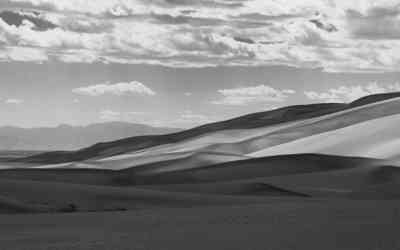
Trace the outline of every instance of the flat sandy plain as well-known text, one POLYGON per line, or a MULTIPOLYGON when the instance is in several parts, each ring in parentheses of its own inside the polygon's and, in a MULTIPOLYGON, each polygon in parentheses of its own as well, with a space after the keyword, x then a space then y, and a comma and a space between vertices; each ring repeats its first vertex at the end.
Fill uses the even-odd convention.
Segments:
POLYGON ((151 209, 122 212, 54 214, 0 216, 0 249, 15 250, 68 249, 97 250, 176 249, 235 249, 239 250, 248 249, 294 250, 315 249, 331 250, 336 249, 350 250, 361 249, 365 250, 390 249, 400 249, 400 240, 398 233, 400 226, 400 201, 350 201, 336 200, 332 201, 276 200, 268 200, 265 204, 233 206, 217 206, 163 209, 151 209))

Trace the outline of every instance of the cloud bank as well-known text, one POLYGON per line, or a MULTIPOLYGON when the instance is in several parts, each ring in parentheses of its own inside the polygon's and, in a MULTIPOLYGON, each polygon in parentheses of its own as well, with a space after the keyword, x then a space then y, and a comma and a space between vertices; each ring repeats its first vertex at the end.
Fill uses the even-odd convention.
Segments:
POLYGON ((319 102, 350 102, 360 98, 368 95, 384 93, 389 92, 396 92, 400 91, 400 85, 399 83, 384 85, 373 82, 365 85, 345 86, 341 86, 337 88, 332 88, 325 92, 305 91, 304 93, 308 99, 319 102))
POLYGON ((333 72, 377 72, 398 71, 400 67, 400 4, 393 0, 360 1, 320 0, 289 1, 285 0, 268 1, 262 0, 117 0, 98 1, 76 0, 5 0, 0 3, 0 61, 31 61, 35 62, 56 61, 71 63, 94 63, 153 64, 176 67, 236 66, 285 65, 298 67, 319 68, 333 72))
POLYGON ((290 95, 295 93, 295 90, 285 89, 281 90, 265 85, 259 85, 257 86, 246 87, 227 89, 223 89, 218 91, 222 98, 219 100, 211 102, 214 104, 221 105, 232 105, 236 106, 267 102, 282 102, 286 100, 290 95))
POLYGON ((91 96, 95 97, 96 96, 100 96, 108 94, 111 95, 115 95, 119 96, 131 94, 135 94, 145 96, 152 96, 156 94, 153 90, 146 86, 142 83, 134 81, 130 82, 124 82, 112 84, 100 84, 77 88, 72 90, 73 93, 81 95, 91 96))

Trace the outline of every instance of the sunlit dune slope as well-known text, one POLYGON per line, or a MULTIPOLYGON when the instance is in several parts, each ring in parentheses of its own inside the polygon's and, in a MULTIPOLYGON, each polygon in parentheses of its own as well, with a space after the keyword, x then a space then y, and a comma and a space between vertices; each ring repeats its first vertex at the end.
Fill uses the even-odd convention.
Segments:
POLYGON ((371 120, 340 129, 334 130, 308 137, 303 138, 287 143, 264 149, 249 155, 255 157, 262 157, 281 154, 318 153, 348 156, 353 156, 377 158, 392 160, 398 160, 400 157, 400 132, 399 128, 400 120, 400 115, 394 115, 371 120))

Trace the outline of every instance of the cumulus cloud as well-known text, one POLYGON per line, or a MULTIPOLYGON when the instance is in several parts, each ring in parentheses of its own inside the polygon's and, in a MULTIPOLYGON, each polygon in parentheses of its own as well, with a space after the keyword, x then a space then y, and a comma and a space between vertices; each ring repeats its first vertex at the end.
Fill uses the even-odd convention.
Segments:
POLYGON ((132 122, 136 122, 140 121, 142 123, 149 123, 144 120, 138 119, 136 118, 141 117, 148 115, 149 114, 145 112, 135 111, 127 111, 121 112, 123 111, 117 111, 109 109, 104 109, 99 112, 99 118, 103 120, 110 121, 119 121, 132 122))
POLYGON ((106 109, 108 110, 103 110, 99 112, 100 119, 109 121, 113 121, 120 120, 121 118, 121 112, 113 111, 114 110, 110 110, 106 109))
POLYGON ((346 13, 346 17, 349 23, 349 27, 351 32, 354 37, 359 38, 373 40, 400 39, 400 5, 395 6, 379 7, 374 7, 370 9, 365 13, 361 13, 356 10, 348 10, 346 13))
POLYGON ((199 114, 194 112, 191 110, 186 110, 179 114, 178 118, 167 123, 168 126, 176 127, 180 127, 184 128, 196 126, 209 123, 214 122, 214 120, 207 116, 203 114, 199 114))
POLYGON ((183 113, 182 113, 180 117, 180 121, 183 123, 196 123, 198 124, 210 122, 210 120, 207 116, 200 114, 196 114, 192 112, 194 111, 188 110, 183 113))
POLYGON ((10 104, 17 105, 21 104, 25 101, 21 99, 12 98, 8 98, 10 99, 6 99, 5 102, 6 104, 10 104))
POLYGON ((307 98, 314 101, 323 102, 350 102, 360 98, 368 95, 375 94, 390 92, 395 92, 400 91, 400 84, 398 83, 385 85, 379 84, 377 82, 373 82, 365 85, 345 86, 341 86, 337 88, 332 88, 325 92, 307 91, 304 92, 307 98))
POLYGON ((328 32, 335 32, 339 30, 332 24, 326 23, 325 23, 317 19, 313 19, 309 21, 314 24, 315 24, 317 28, 324 30, 328 32))
POLYGON ((261 0, 126 0, 91 1, 83 0, 9 0, 0 4, 4 11, 0 12, 0 59, 20 61, 30 61, 57 60, 70 63, 134 63, 153 64, 175 67, 233 66, 286 65, 300 67, 318 67, 328 71, 376 72, 397 71, 400 67, 400 8, 396 1, 388 0, 367 1, 317 0, 292 1, 282 0, 269 1, 261 0), (38 53, 31 57, 15 56, 8 48, 27 48, 38 53), (31 11, 15 11, 24 8, 31 11))
POLYGON ((48 57, 46 53, 43 49, 38 48, 22 47, 5 47, 2 52, 0 49, 0 59, 4 61, 13 61, 34 62, 43 62, 48 60, 48 57))
POLYGON ((32 23, 33 25, 32 29, 35 30, 40 31, 44 31, 49 29, 53 29, 57 27, 56 25, 42 17, 41 17, 39 13, 33 12, 11 11, 6 10, 0 12, 0 18, 5 22, 10 25, 13 25, 17 27, 21 26, 24 22, 28 21, 32 23))
POLYGON ((255 103, 270 102, 282 102, 285 100, 291 95, 295 93, 295 91, 290 89, 276 89, 270 86, 266 85, 257 85, 259 86, 244 87, 218 90, 218 93, 223 97, 219 100, 211 102, 218 105, 246 105, 255 103))
POLYGON ((144 96, 152 96, 156 94, 153 90, 146 86, 142 83, 134 81, 130 82, 122 82, 113 84, 107 83, 109 84, 100 84, 77 88, 73 89, 72 92, 77 94, 91 96, 99 96, 108 94, 120 96, 130 94, 134 94, 144 96))

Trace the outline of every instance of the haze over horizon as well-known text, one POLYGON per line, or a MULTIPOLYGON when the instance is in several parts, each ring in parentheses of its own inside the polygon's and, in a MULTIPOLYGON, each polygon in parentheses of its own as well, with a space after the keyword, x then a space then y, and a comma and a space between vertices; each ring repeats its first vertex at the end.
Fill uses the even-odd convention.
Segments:
POLYGON ((141 0, 113 0, 105 1, 63 0, 7 0, 0 3, 0 110, 2 116, 0 126, 8 125, 23 127, 53 127, 60 124, 83 125, 111 121, 123 121, 157 126, 186 128, 241 115, 295 104, 325 102, 349 102, 367 94, 400 91, 400 35, 400 5, 395 1, 327 1, 317 0, 295 1, 229 0, 210 1, 172 0, 145 1, 141 0))

